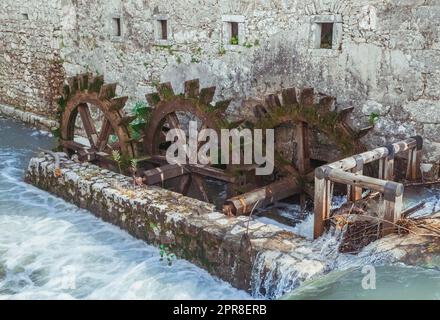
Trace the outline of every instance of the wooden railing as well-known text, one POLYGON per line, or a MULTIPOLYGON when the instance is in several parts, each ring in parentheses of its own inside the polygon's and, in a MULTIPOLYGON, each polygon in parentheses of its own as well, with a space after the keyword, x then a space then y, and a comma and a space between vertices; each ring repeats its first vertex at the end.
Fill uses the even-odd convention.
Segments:
POLYGON ((383 195, 384 203, 384 214, 383 233, 386 234, 392 233, 394 229, 394 224, 400 217, 402 209, 404 188, 403 184, 395 182, 394 166, 395 156, 408 151, 408 161, 406 175, 406 180, 417 180, 420 175, 420 167, 422 154, 423 140, 419 135, 387 146, 378 148, 320 167, 315 170, 315 210, 314 238, 317 238, 323 234, 325 227, 325 221, 330 218, 333 187, 334 183, 347 184, 348 198, 349 201, 356 201, 362 199, 362 190, 366 189, 379 192, 383 195), (379 171, 378 178, 374 178, 363 175, 364 165, 365 165, 379 160, 379 171))

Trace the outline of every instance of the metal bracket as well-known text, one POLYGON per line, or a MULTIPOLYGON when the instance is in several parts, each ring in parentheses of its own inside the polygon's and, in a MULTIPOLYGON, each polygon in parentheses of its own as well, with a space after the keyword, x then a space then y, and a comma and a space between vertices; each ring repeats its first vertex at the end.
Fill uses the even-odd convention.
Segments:
POLYGON ((419 151, 423 149, 423 137, 422 137, 418 135, 416 136, 410 137, 416 140, 417 144, 417 150, 419 151))

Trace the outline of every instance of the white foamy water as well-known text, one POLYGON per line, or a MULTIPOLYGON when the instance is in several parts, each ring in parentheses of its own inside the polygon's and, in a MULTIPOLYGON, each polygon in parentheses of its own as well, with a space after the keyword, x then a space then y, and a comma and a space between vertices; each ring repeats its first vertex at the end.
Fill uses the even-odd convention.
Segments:
POLYGON ((227 283, 213 277, 203 270, 184 260, 175 260, 171 266, 160 260, 159 250, 141 241, 137 240, 118 228, 100 220, 88 212, 22 182, 25 167, 32 152, 38 146, 50 148, 52 143, 47 136, 23 127, 10 121, 0 119, 0 299, 247 299, 251 298, 247 293, 234 289, 227 283), (8 136, 4 133, 7 128, 8 136))

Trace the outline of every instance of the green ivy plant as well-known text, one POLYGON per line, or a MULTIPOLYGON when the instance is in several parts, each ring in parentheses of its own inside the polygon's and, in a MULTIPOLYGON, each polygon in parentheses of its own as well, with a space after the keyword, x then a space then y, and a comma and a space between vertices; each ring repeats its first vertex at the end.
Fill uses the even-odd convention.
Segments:
POLYGON ((160 250, 160 261, 162 261, 166 260, 169 266, 171 266, 173 261, 174 260, 176 259, 176 255, 170 251, 169 247, 163 244, 161 244, 159 248, 160 250))
POLYGON ((245 48, 249 48, 248 49, 253 47, 253 44, 247 41, 243 43, 243 45, 245 48))
POLYGON ((234 36, 232 38, 231 36, 230 43, 232 45, 238 45, 239 43, 238 37, 234 36))
POLYGON ((121 156, 120 152, 117 150, 113 150, 112 153, 112 159, 117 163, 120 175, 122 173, 122 169, 121 162, 122 164, 121 156))
POLYGON ((380 115, 378 113, 374 112, 372 113, 371 113, 369 117, 369 121, 370 125, 373 125, 374 126, 379 119, 380 115))
POLYGON ((148 124, 151 117, 151 108, 148 107, 148 105, 141 101, 137 101, 132 109, 133 116, 134 115, 135 115, 135 119, 129 124, 129 129, 133 139, 138 140, 141 138, 142 133, 144 129, 147 125, 148 124))

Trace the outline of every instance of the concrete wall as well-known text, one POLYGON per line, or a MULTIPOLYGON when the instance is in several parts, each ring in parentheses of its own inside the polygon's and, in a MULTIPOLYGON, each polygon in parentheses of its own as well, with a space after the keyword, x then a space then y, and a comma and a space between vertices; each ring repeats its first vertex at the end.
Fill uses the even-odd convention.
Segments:
MULTIPOLYGON (((120 85, 119 93, 130 96, 130 103, 144 99, 144 94, 153 90, 157 81, 171 81, 177 91, 182 90, 184 80, 200 78, 202 86, 218 85, 217 99, 236 98, 229 111, 233 115, 247 115, 250 110, 242 105, 242 99, 257 99, 268 93, 290 86, 313 86, 319 91, 337 97, 340 104, 353 104, 356 110, 350 120, 353 127, 358 129, 368 125, 371 113, 379 115, 375 128, 363 141, 370 146, 381 145, 416 134, 424 136, 426 140, 424 169, 437 173, 440 156, 440 68, 439 64, 440 4, 435 0, 361 0, 221 1, 211 0, 171 1, 113 0, 109 1, 59 0, 57 6, 41 6, 42 0, 33 0, 33 4, 40 3, 36 11, 46 25, 59 14, 60 33, 52 32, 52 40, 58 43, 51 46, 60 54, 67 76, 86 71, 104 74, 108 82, 118 81, 120 85), (316 22, 336 21, 333 50, 316 49, 316 22), (239 21, 240 45, 229 46, 226 21, 239 21), (168 18, 169 41, 156 40, 158 20, 168 18), (114 18, 121 18, 122 34, 119 38, 112 35, 114 18)), ((23 22, 11 19, 23 9, 9 5, 7 10, 1 9, 1 18, 9 21, 6 25, 18 27, 14 32, 1 32, 0 36, 8 42, 0 61, 0 65, 6 70, 1 81, 1 101, 23 107, 32 107, 41 112, 48 104, 43 94, 32 92, 23 96, 15 89, 29 85, 5 57, 17 56, 14 61, 44 47, 39 44, 26 45, 22 51, 10 46, 11 40, 33 32, 23 22)), ((33 77, 47 77, 49 71, 45 63, 31 70, 33 77)), ((47 60, 54 52, 42 54, 47 60)), ((48 43, 51 36, 49 31, 44 39, 48 43)))

